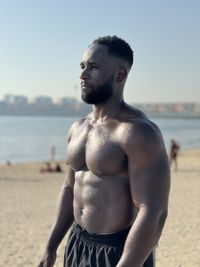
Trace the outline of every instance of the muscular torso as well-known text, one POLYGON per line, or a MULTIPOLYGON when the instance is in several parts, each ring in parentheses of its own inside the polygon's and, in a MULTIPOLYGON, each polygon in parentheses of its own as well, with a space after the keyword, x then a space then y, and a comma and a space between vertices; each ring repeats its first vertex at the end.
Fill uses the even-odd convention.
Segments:
POLYGON ((75 171, 74 194, 74 215, 75 221, 90 232, 97 233, 110 233, 115 232, 130 226, 134 218, 134 211, 133 202, 131 198, 128 175, 127 164, 127 159, 121 145, 123 138, 123 123, 117 120, 109 120, 103 123, 98 123, 92 124, 90 119, 87 118, 79 123, 75 128, 70 138, 68 146, 67 161, 71 168, 75 171))

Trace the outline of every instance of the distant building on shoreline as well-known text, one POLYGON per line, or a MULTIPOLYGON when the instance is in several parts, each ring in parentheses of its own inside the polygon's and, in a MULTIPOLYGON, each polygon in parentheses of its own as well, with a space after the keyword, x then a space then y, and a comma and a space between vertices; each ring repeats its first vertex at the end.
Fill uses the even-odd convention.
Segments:
POLYGON ((152 117, 156 117, 175 118, 200 118, 200 103, 197 103, 190 102, 186 103, 156 103, 138 104, 134 104, 134 106, 140 109, 146 113, 148 115, 152 117))
MULTIPOLYGON (((52 98, 48 96, 37 96, 33 101, 29 101, 27 97, 22 95, 17 95, 7 94, 1 102, 0 100, 0 115, 8 115, 33 116, 83 116, 87 114, 91 111, 91 106, 79 101, 75 98, 70 97, 66 97, 60 98, 57 102, 53 102, 52 98)), ((192 103, 144 103, 146 104, 136 103, 131 105, 140 109, 144 112, 150 117, 154 117, 175 118, 200 118, 200 103, 196 103, 190 102, 192 103)))

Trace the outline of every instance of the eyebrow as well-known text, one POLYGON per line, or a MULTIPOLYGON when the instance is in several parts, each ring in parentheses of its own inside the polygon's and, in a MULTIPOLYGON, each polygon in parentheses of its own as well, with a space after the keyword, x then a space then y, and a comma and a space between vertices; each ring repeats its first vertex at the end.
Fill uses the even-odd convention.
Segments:
MULTIPOLYGON (((91 65, 95 65, 100 66, 102 65, 94 61, 89 61, 91 60, 87 61, 87 64, 91 65)), ((85 64, 84 61, 81 61, 80 64, 81 65, 85 64)))

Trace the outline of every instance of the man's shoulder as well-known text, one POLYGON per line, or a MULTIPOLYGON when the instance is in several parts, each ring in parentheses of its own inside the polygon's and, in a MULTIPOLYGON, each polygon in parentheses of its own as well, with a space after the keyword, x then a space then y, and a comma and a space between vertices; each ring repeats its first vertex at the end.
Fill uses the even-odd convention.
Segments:
POLYGON ((123 117, 120 124, 118 126, 125 129, 123 130, 127 132, 127 134, 147 134, 151 132, 158 132, 160 133, 159 127, 152 121, 147 117, 145 113, 144 113, 140 110, 133 108, 135 109, 131 109, 126 116, 123 117))
POLYGON ((68 132, 68 143, 75 132, 76 131, 89 119, 86 117, 82 118, 81 118, 73 122, 68 132))
POLYGON ((146 118, 134 118, 124 123, 124 128, 122 123, 121 125, 123 128, 119 131, 121 134, 120 138, 118 138, 120 146, 126 155, 131 159, 132 158, 136 162, 144 163, 148 165, 151 162, 153 162, 160 157, 166 157, 166 151, 162 135, 158 126, 150 120, 146 118))
POLYGON ((73 129, 82 125, 85 123, 88 123, 90 120, 92 115, 91 114, 90 112, 88 115, 77 120, 73 122, 73 123, 70 128, 71 129, 73 129))
POLYGON ((130 117, 120 123, 119 127, 119 131, 121 134, 121 139, 123 144, 127 147, 135 147, 141 148, 146 146, 150 147, 154 147, 158 145, 163 145, 163 140, 161 132, 158 126, 152 121, 142 114, 142 116, 135 116, 135 113, 133 117, 130 117))

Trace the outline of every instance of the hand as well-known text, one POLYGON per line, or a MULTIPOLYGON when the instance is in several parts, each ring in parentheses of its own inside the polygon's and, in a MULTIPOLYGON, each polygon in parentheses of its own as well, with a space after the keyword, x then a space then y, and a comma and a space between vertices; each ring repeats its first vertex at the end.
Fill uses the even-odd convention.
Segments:
POLYGON ((46 252, 42 258, 38 266, 36 267, 53 267, 53 266, 55 263, 57 255, 56 256, 56 251, 54 252, 46 252))

